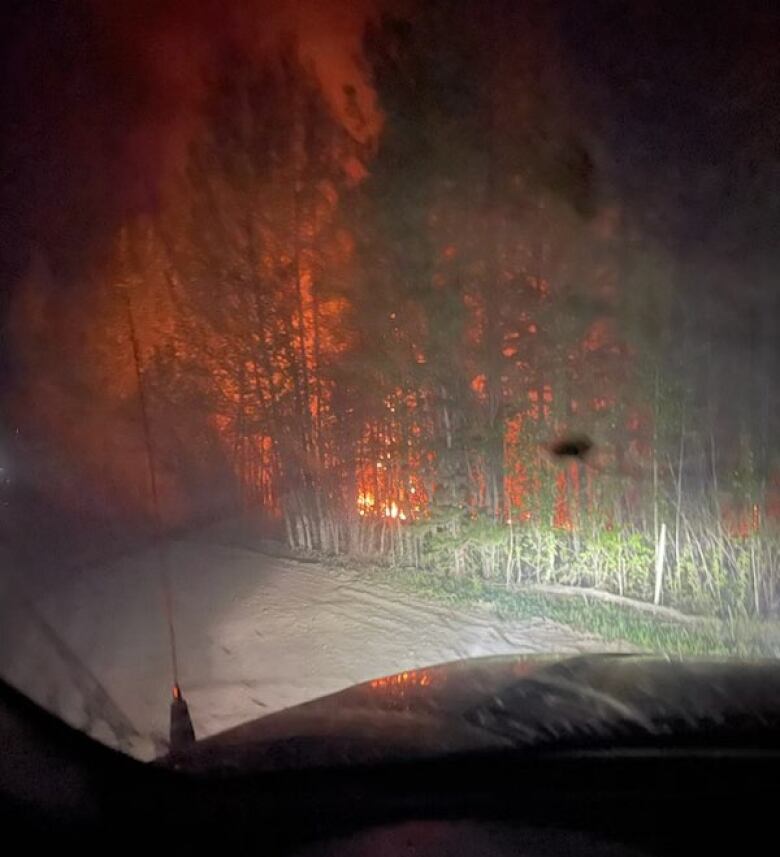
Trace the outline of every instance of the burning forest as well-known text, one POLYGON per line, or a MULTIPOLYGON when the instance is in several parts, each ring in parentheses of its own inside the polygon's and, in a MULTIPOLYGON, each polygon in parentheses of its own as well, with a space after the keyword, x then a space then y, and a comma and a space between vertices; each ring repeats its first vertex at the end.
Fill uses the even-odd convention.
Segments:
MULTIPOLYGON (((118 203, 72 195, 67 209, 29 239, 7 307, 5 447, 13 460, 16 509, 43 508, 104 534, 145 531, 151 510, 139 398, 144 395, 165 527, 244 514, 298 552, 349 556, 380 564, 509 587, 546 584, 586 587, 681 610, 733 617, 774 615, 780 598, 777 288, 771 285, 773 251, 749 218, 773 205, 766 181, 736 169, 744 199, 712 178, 696 199, 733 200, 704 238, 691 238, 680 220, 686 166, 647 160, 645 126, 616 139, 608 117, 623 114, 593 82, 583 97, 581 43, 566 28, 567 5, 441 2, 404 10, 368 8, 323 22, 320 39, 304 2, 296 20, 271 15, 272 27, 234 27, 208 43, 196 20, 182 45, 167 42, 165 20, 147 42, 147 60, 176 96, 141 105, 125 129, 137 148, 109 163, 135 163, 134 179, 116 173, 118 203), (78 237, 74 223, 99 214, 99 239, 78 237), (757 262, 743 265, 739 241, 750 234, 757 262), (73 241, 87 248, 74 264, 69 255, 73 241)), ((626 85, 660 99, 637 58, 624 72, 626 85)), ((735 100, 756 70, 747 60, 728 84, 735 100)), ((754 133, 752 160, 761 162, 766 138, 754 133)), ((126 33, 127 21, 118 13, 103 22, 126 33)))

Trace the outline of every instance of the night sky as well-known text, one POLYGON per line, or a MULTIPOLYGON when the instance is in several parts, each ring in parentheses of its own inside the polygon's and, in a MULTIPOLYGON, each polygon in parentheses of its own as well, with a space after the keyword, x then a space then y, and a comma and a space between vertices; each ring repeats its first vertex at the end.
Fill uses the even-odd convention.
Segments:
POLYGON ((780 59, 776 50, 780 27, 780 15, 766 4, 717 2, 683 4, 602 2, 572 5, 572 12, 565 15, 564 34, 582 74, 582 95, 596 120, 597 133, 609 148, 602 167, 624 196, 640 206, 661 209, 652 214, 657 229, 680 247, 696 243, 706 253, 748 252, 747 232, 753 253, 776 250, 778 160, 780 135, 780 59))

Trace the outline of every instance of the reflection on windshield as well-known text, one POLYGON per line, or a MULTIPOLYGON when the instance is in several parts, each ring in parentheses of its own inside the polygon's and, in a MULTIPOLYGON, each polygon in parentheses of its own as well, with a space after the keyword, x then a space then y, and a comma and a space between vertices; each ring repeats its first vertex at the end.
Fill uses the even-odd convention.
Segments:
POLYGON ((413 670, 374 680, 369 683, 370 689, 379 691, 383 693, 403 695, 404 689, 410 686, 417 687, 429 687, 433 682, 433 673, 426 670, 413 670))

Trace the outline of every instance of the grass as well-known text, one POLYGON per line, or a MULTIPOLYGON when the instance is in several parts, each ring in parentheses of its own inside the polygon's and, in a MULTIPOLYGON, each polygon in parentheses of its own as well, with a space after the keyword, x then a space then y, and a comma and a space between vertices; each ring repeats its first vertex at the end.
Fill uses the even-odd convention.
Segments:
POLYGON ((607 644, 626 643, 642 652, 684 656, 778 657, 780 653, 780 624, 736 619, 731 622, 709 617, 697 622, 678 622, 651 614, 627 605, 603 601, 583 595, 564 595, 526 591, 521 588, 507 589, 476 577, 459 578, 427 570, 373 563, 364 559, 298 553, 280 545, 267 543, 262 547, 266 552, 348 568, 384 583, 391 583, 412 594, 432 602, 464 607, 482 606, 491 609, 502 619, 549 619, 578 631, 598 636, 607 644))
POLYGON ((577 595, 562 595, 506 589, 475 578, 458 579, 440 574, 403 567, 367 566, 361 563, 360 569, 428 600, 460 606, 487 606, 503 619, 545 618, 585 633, 597 635, 607 643, 626 643, 644 652, 684 656, 701 656, 776 657, 780 649, 780 630, 765 623, 738 621, 726 622, 715 619, 706 619, 696 623, 682 623, 648 614, 632 607, 577 595))

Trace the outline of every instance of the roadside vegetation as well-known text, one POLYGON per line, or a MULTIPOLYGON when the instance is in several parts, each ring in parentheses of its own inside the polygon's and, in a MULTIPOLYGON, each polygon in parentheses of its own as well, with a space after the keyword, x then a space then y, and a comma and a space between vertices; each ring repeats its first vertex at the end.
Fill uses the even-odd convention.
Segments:
POLYGON ((238 542, 269 555, 344 569, 371 582, 393 586, 417 598, 454 607, 487 609, 503 620, 542 619, 562 624, 581 632, 599 637, 607 651, 611 648, 674 656, 780 657, 780 628, 776 621, 735 614, 720 616, 693 614, 593 588, 558 584, 491 580, 474 574, 458 576, 443 568, 421 568, 390 557, 368 557, 292 549, 285 543, 260 537, 255 522, 245 519, 221 526, 218 532, 232 543, 238 542))
POLYGON ((494 609, 498 617, 505 619, 544 618, 599 637, 605 642, 605 649, 611 644, 625 644, 639 651, 677 656, 712 656, 723 655, 745 657, 777 656, 780 652, 780 634, 772 624, 743 620, 728 621, 695 617, 674 618, 644 612, 634 604, 602 602, 597 596, 574 591, 566 593, 535 591, 525 591, 521 588, 504 588, 479 581, 456 581, 424 575, 405 569, 394 575, 393 580, 412 591, 427 598, 462 605, 484 605, 494 609))
POLYGON ((565 526, 543 525, 527 520, 501 522, 452 511, 444 522, 434 516, 409 524, 389 519, 358 522, 354 537, 344 545, 344 552, 359 556, 376 557, 389 564, 413 566, 419 573, 442 573, 465 584, 471 581, 508 587, 556 585, 594 589, 658 607, 664 605, 688 614, 706 615, 732 622, 747 619, 776 618, 777 602, 776 578, 780 556, 780 540, 775 527, 767 527, 731 532, 706 510, 707 497, 703 495, 695 522, 672 504, 659 504, 655 517, 674 522, 670 530, 663 521, 653 534, 653 526, 627 522, 616 525, 603 515, 582 521, 568 521, 565 526))
MULTIPOLYGON (((572 587, 550 587, 493 582, 477 577, 456 578, 448 574, 406 566, 389 567, 386 563, 377 565, 351 559, 320 556, 319 560, 345 566, 382 582, 390 583, 418 597, 435 602, 461 607, 477 607, 491 610, 501 620, 542 618, 600 638, 604 641, 606 650, 613 646, 642 652, 675 656, 777 657, 780 653, 780 629, 775 622, 734 616, 723 618, 684 614, 674 610, 654 610, 651 605, 625 598, 605 600, 602 592, 572 587)), ((303 558, 301 554, 291 554, 297 558, 303 558)))

